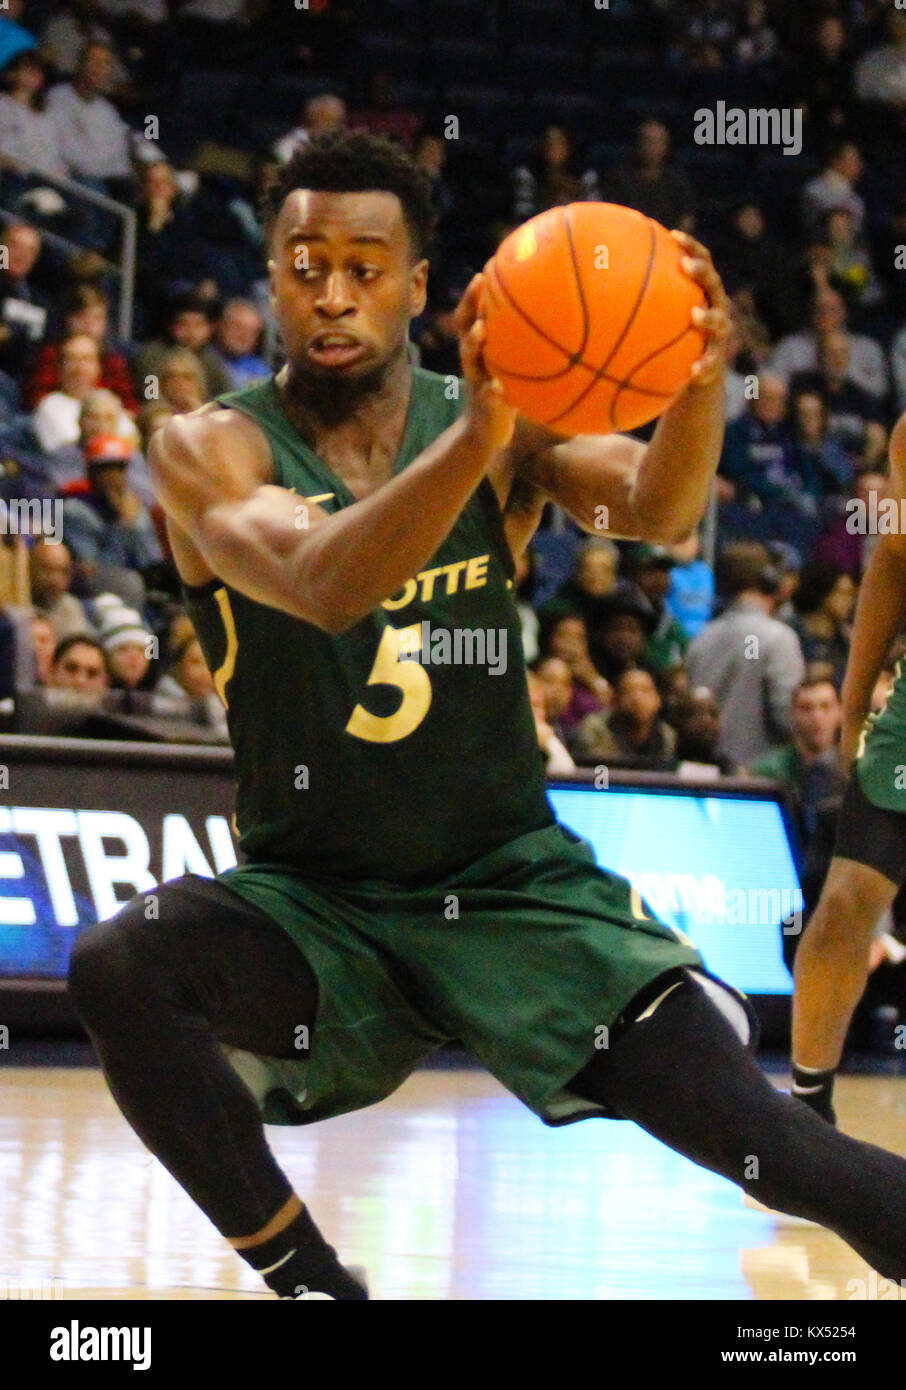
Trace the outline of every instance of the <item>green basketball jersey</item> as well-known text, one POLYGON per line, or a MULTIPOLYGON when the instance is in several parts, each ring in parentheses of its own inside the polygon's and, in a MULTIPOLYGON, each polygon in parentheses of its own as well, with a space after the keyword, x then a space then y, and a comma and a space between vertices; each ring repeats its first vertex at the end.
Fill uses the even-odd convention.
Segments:
POLYGON ((882 809, 906 812, 906 676, 903 657, 896 663, 893 686, 882 709, 869 715, 864 723, 857 748, 855 765, 863 791, 871 802, 882 809))
MULTIPOLYGON (((183 593, 227 713, 238 778, 235 824, 243 853, 258 863, 282 863, 325 878, 375 879, 404 884, 441 878, 516 837, 554 823, 526 683, 518 617, 512 594, 513 566, 494 489, 484 478, 436 554, 401 590, 343 634, 337 636, 250 599, 218 579, 183 593)), ((274 458, 274 482, 299 494, 301 518, 306 500, 332 512, 355 503, 342 481, 304 443, 282 410, 274 379, 219 396, 217 401, 251 416, 268 437, 274 458)), ((393 471, 400 472, 457 418, 462 404, 448 397, 448 379, 416 368, 404 437, 393 471)))

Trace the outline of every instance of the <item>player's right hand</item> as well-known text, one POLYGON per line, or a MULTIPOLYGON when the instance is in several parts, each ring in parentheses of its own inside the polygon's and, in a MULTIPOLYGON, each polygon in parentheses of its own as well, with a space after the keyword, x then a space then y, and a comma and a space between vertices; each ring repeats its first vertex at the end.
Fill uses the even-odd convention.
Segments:
POLYGON ((466 415, 470 428, 476 431, 481 442, 495 451, 505 448, 512 438, 517 412, 505 402, 500 382, 488 372, 483 359, 486 325, 483 303, 485 293, 484 276, 478 273, 471 281, 455 311, 454 320, 458 336, 463 375, 467 384, 469 396, 466 415))

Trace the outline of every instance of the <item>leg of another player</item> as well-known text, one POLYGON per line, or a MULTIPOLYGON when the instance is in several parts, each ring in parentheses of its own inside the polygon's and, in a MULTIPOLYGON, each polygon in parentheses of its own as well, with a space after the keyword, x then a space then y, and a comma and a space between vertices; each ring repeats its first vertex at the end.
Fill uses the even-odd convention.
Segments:
POLYGON ((826 1119, 833 1120, 832 1095, 833 1078, 842 1054, 852 1015, 865 989, 869 971, 869 948, 873 930, 897 894, 897 885, 875 869, 844 857, 834 857, 818 904, 804 932, 795 957, 792 1039, 794 1092, 826 1119))
POLYGON ((855 1140, 825 1123, 805 1104, 772 1088, 738 1035, 698 983, 689 978, 665 996, 650 1015, 630 1025, 613 1040, 610 1050, 599 1052, 570 1084, 576 1094, 609 1106, 691 1160, 734 1181, 768 1207, 816 1221, 838 1234, 885 1278, 906 1279, 906 1160, 878 1147, 855 1140))
POLYGON ((304 958, 277 924, 220 884, 187 876, 134 899, 110 920, 86 929, 77 941, 70 967, 70 992, 99 1057, 114 1099, 133 1129, 238 1252, 281 1297, 295 1297, 301 1289, 341 1299, 360 1299, 367 1296, 321 1235, 268 1147, 257 1101, 224 1057, 220 1042, 263 1056, 300 1058, 295 1046, 299 1025, 314 1025, 318 985, 304 958), (145 917, 152 896, 156 915, 145 917))

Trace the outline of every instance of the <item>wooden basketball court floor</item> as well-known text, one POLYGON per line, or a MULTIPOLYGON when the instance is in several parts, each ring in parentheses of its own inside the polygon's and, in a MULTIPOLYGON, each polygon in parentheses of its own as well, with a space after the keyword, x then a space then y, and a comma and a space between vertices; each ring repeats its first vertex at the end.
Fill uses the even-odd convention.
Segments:
MULTIPOLYGON (((878 1297, 878 1277, 837 1237, 815 1226, 747 1209, 736 1187, 675 1155, 629 1123, 594 1120, 549 1130, 482 1071, 418 1071, 393 1097, 376 1107, 308 1128, 273 1128, 268 1131, 276 1153, 323 1230, 347 1262, 366 1265, 374 1298, 417 1300, 773 1300, 842 1300, 878 1297)), ((0 1077, 0 1298, 46 1296, 102 1300, 254 1299, 271 1296, 127 1127, 95 1068, 4 1067, 0 1077)), ((837 1093, 839 1120, 846 1131, 906 1155, 906 1080, 892 1063, 889 1075, 840 1077, 837 1093)))

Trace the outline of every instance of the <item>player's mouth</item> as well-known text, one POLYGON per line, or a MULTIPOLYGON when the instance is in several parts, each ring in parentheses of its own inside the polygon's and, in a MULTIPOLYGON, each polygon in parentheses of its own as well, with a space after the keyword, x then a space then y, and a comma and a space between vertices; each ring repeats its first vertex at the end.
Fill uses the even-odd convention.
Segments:
POLYGON ((309 358, 322 366, 328 367, 341 368, 355 364, 365 356, 366 348, 355 336, 347 333, 326 331, 316 335, 311 339, 306 350, 309 358))

